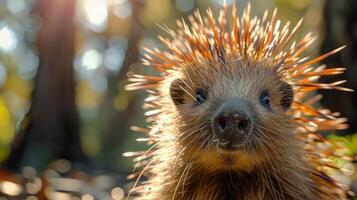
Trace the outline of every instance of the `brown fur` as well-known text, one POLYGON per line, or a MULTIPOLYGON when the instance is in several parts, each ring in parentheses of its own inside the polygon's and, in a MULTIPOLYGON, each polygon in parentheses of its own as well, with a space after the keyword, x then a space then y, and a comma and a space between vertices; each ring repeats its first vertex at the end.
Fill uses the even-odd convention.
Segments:
MULTIPOLYGON (((139 178, 144 175, 148 177, 147 181, 139 185, 135 184, 131 194, 138 199, 153 199, 172 200, 176 199, 215 200, 227 199, 252 200, 287 199, 305 200, 326 199, 345 199, 345 190, 321 171, 315 162, 322 158, 317 149, 309 147, 319 144, 325 144, 326 141, 310 141, 306 128, 298 119, 296 112, 308 112, 299 107, 302 97, 292 79, 276 68, 276 63, 265 60, 256 60, 251 56, 220 56, 222 52, 217 52, 215 59, 184 62, 167 70, 158 69, 164 74, 163 78, 137 76, 133 78, 134 85, 129 85, 129 89, 146 88, 152 95, 147 102, 146 106, 152 109, 148 119, 151 123, 151 129, 148 133, 150 143, 154 142, 154 150, 150 150, 137 159, 142 168, 139 178), (223 151, 219 146, 222 141, 218 140, 213 132, 211 123, 214 114, 223 102, 232 98, 247 102, 255 124, 252 131, 248 135, 243 147, 235 151, 223 151), (287 83, 291 84, 295 92, 293 105, 287 111, 283 103, 288 88, 287 83), (261 91, 269 90, 271 105, 269 109, 264 108, 259 102, 261 91), (200 105, 194 107, 196 91, 200 89, 207 91, 207 100, 200 105)), ((341 123, 336 123, 336 128, 342 127, 341 123)), ((329 122, 324 125, 330 128, 329 122)))

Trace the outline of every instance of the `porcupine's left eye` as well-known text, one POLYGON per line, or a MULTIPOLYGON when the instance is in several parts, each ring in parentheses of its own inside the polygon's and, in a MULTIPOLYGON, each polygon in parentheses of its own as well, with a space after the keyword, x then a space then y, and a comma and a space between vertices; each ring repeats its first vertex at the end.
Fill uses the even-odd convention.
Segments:
POLYGON ((269 91, 264 90, 261 94, 259 98, 260 103, 261 103, 265 108, 270 109, 270 105, 271 101, 270 100, 270 96, 268 92, 269 91))
POLYGON ((195 99, 195 105, 199 105, 205 102, 207 98, 207 96, 206 92, 202 89, 198 89, 196 92, 195 99))

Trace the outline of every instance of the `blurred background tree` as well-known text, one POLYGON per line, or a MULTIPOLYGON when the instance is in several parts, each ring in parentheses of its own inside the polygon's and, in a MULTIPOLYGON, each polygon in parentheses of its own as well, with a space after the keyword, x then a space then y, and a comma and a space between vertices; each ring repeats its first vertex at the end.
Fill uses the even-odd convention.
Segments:
MULTIPOLYGON (((166 34, 156 24, 165 25, 176 30, 176 19, 185 18, 197 8, 203 13, 207 7, 212 7, 216 11, 223 6, 223 0, 53 0, 0 0, 0 160, 8 170, 20 171, 24 178, 19 181, 35 183, 39 175, 41 186, 55 184, 47 181, 46 176, 59 178, 63 177, 88 181, 91 180, 92 188, 88 186, 76 190, 79 196, 88 193, 99 199, 121 195, 121 189, 114 186, 125 186, 125 176, 131 172, 132 166, 131 160, 121 156, 124 151, 146 150, 148 147, 135 141, 140 135, 130 130, 131 125, 145 126, 141 105, 145 96, 141 92, 130 93, 123 90, 128 70, 138 71, 151 69, 141 67, 140 62, 143 47, 161 47, 156 36, 166 34), (69 173, 69 168, 77 169, 77 173, 69 173)), ((302 31, 296 37, 301 37, 311 31, 320 37, 308 53, 312 56, 347 44, 347 49, 327 60, 330 65, 348 67, 348 72, 342 77, 348 80, 347 86, 356 89, 354 53, 355 49, 355 15, 353 11, 357 6, 353 0, 252 0, 253 14, 262 15, 265 9, 271 10, 276 6, 279 10, 278 14, 283 23, 290 20, 294 25, 301 17, 305 18, 302 31)), ((336 92, 324 93, 323 103, 333 110, 341 112, 350 118, 351 128, 343 132, 344 135, 352 135, 356 130, 356 94, 336 92)), ((0 194, 2 191, 1 180, 20 180, 0 171, 0 194)), ((348 136, 343 141, 353 149, 357 144, 352 142, 352 136, 348 136)), ((246 4, 248 0, 236 0, 240 12, 246 4)), ((234 0, 226 0, 228 7, 234 0)), ((44 191, 38 190, 36 192, 46 195, 44 191)))
MULTIPOLYGON (((356 10, 357 6, 357 2, 352 0, 334 1, 330 0, 325 3, 324 10, 324 25, 322 30, 324 37, 321 47, 321 52, 326 52, 330 49, 334 48, 338 46, 346 45, 346 49, 339 54, 328 58, 325 63, 330 66, 342 66, 347 68, 347 72, 337 78, 347 80, 346 86, 355 90, 357 90, 357 57, 355 56, 357 51, 357 15, 356 10)), ((338 93, 330 91, 323 91, 322 93, 325 97, 322 101, 323 104, 331 108, 334 108, 349 119, 350 128, 342 132, 346 135, 357 132, 357 97, 356 93, 347 93, 343 95, 339 95, 338 93)), ((336 77, 327 77, 322 81, 335 81, 336 77)))
POLYGON ((37 73, 34 79, 34 88, 32 92, 31 103, 29 111, 21 122, 20 129, 13 142, 10 154, 3 164, 4 167, 14 170, 18 170, 28 165, 44 171, 47 164, 54 160, 63 158, 75 163, 87 160, 86 156, 82 151, 79 136, 79 118, 75 103, 75 91, 73 63, 74 53, 74 15, 75 1, 71 0, 38 0, 36 7, 36 12, 42 19, 41 29, 38 36, 37 46, 39 61, 39 65, 37 73))

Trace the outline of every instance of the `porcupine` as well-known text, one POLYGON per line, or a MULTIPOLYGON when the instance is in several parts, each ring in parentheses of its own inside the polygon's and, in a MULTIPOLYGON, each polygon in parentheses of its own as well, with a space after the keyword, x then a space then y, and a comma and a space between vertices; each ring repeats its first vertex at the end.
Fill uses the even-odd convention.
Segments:
POLYGON ((289 21, 284 27, 277 18, 277 10, 269 17, 267 10, 262 18, 252 17, 249 3, 240 18, 235 4, 230 14, 226 6, 221 10, 217 22, 211 10, 207 8, 207 15, 203 18, 198 10, 189 19, 189 25, 184 20, 178 21, 178 32, 164 28, 169 35, 167 38, 159 37, 166 50, 148 49, 142 63, 155 69, 160 75, 142 75, 129 73, 128 90, 145 89, 150 94, 146 101, 147 114, 150 125, 149 129, 135 128, 148 134, 147 142, 153 146, 146 152, 134 152, 126 154, 136 156, 137 167, 142 168, 132 176, 139 176, 132 191, 137 199, 197 199, 201 200, 236 199, 248 200, 261 199, 296 199, 300 200, 333 199, 345 199, 348 189, 328 175, 330 170, 337 170, 330 158, 335 156, 334 145, 319 135, 318 131, 345 129, 347 120, 332 112, 316 105, 321 97, 316 92, 320 89, 350 90, 339 85, 345 81, 330 83, 318 83, 318 77, 343 73, 344 68, 328 68, 318 63, 325 58, 341 50, 341 47, 312 59, 301 55, 311 45, 315 38, 310 33, 296 42, 292 40, 301 25, 302 19, 291 30, 289 21), (145 176, 149 179, 139 184, 139 177, 145 176))

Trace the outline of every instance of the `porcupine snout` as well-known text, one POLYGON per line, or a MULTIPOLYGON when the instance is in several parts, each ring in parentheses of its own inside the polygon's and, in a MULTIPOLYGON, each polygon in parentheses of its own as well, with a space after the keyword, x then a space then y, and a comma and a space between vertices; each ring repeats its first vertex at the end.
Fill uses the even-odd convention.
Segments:
POLYGON ((253 124, 250 111, 250 106, 248 102, 234 98, 235 99, 230 99, 224 102, 221 106, 217 111, 214 117, 213 116, 212 126, 214 133, 219 140, 219 146, 224 149, 229 150, 234 150, 244 143, 252 130, 253 124))

